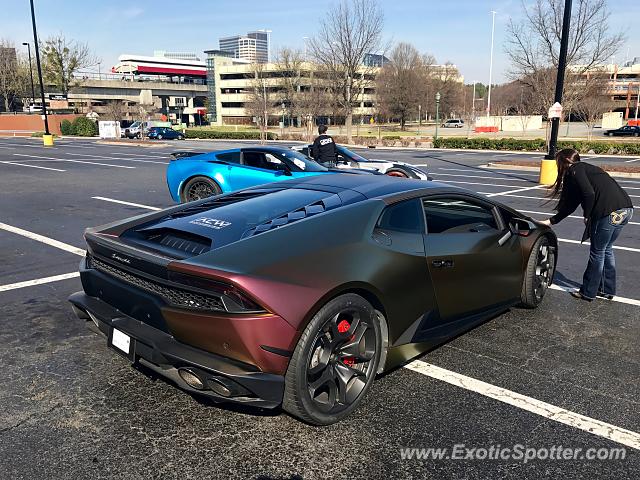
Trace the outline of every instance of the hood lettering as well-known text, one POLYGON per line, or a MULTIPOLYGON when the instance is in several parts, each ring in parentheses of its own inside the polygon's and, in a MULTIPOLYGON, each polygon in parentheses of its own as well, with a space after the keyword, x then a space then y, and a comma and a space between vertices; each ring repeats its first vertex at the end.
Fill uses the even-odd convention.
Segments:
POLYGON ((218 230, 227 227, 231 225, 231 222, 226 221, 218 219, 206 217, 200 217, 191 221, 188 223, 195 225, 218 230))

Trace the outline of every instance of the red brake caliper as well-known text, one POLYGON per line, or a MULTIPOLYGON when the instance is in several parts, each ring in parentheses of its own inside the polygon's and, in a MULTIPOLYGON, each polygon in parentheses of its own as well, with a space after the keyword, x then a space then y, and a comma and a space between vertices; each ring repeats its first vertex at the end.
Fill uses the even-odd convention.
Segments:
MULTIPOLYGON (((346 320, 343 320, 339 322, 337 326, 338 332, 343 333, 347 332, 350 328, 351 327, 350 323, 346 320)), ((344 364, 350 367, 354 365, 355 363, 355 358, 353 357, 346 357, 342 359, 342 360, 344 364)))

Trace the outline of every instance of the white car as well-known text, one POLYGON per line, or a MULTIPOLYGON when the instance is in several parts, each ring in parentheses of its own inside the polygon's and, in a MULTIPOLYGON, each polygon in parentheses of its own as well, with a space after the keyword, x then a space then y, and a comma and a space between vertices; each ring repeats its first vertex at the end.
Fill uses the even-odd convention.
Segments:
MULTIPOLYGON (((338 160, 337 168, 350 169, 357 168, 355 169, 373 170, 385 175, 426 180, 431 180, 424 169, 407 163, 376 159, 368 159, 350 150, 343 146, 336 145, 338 155, 337 162, 338 160)), ((303 146, 295 146, 291 148, 304 154, 313 159, 310 144, 303 146)))
POLYGON ((460 119, 451 119, 444 122, 441 126, 444 128, 463 128, 464 126, 464 121, 460 119))

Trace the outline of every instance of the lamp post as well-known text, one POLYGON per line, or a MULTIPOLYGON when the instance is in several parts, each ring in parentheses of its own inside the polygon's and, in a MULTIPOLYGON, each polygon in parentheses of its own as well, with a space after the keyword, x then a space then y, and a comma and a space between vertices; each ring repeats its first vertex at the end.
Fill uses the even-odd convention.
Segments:
POLYGON ((32 60, 31 56, 30 45, 28 42, 23 42, 23 44, 21 45, 27 46, 28 50, 28 55, 30 70, 30 79, 32 95, 32 103, 35 103, 35 92, 33 78, 32 60))
POLYGON ((435 96, 436 102, 436 123, 434 141, 437 140, 438 136, 439 118, 439 111, 441 95, 438 91, 435 96))
POLYGON ((283 102, 281 103, 282 113, 282 123, 281 134, 284 134, 285 120, 285 103, 283 102))
POLYGON ((487 100, 487 109, 486 113, 488 118, 490 116, 491 100, 491 88, 492 80, 493 58, 494 39, 495 27, 495 19, 496 11, 491 11, 492 15, 492 21, 491 44, 490 61, 489 80, 487 100))
POLYGON ((419 119, 418 117, 419 122, 418 127, 418 136, 420 136, 421 124, 421 104, 419 104, 418 107, 418 113, 419 119))
POLYGON ((41 92, 42 110, 42 117, 44 122, 45 134, 46 136, 43 140, 45 145, 53 145, 53 140, 49 130, 46 107, 46 104, 41 65, 39 53, 39 47, 36 24, 34 5, 33 0, 30 0, 30 5, 34 43, 37 68, 41 92))
MULTIPOLYGON (((558 60, 558 68, 556 81, 555 96, 554 102, 561 103, 562 102, 566 65, 569 37, 570 22, 571 18, 572 0, 565 0, 563 18, 561 42, 558 60)), ((550 140, 548 153, 545 159, 550 160, 555 159, 559 129, 560 117, 552 119, 550 140)))

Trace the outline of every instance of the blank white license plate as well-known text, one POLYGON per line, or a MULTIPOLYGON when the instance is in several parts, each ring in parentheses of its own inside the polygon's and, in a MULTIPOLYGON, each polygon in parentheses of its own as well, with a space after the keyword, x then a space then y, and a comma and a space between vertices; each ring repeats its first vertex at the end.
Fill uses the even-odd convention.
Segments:
POLYGON ((128 355, 130 354, 131 339, 128 335, 114 328, 112 335, 112 345, 122 351, 128 355))

